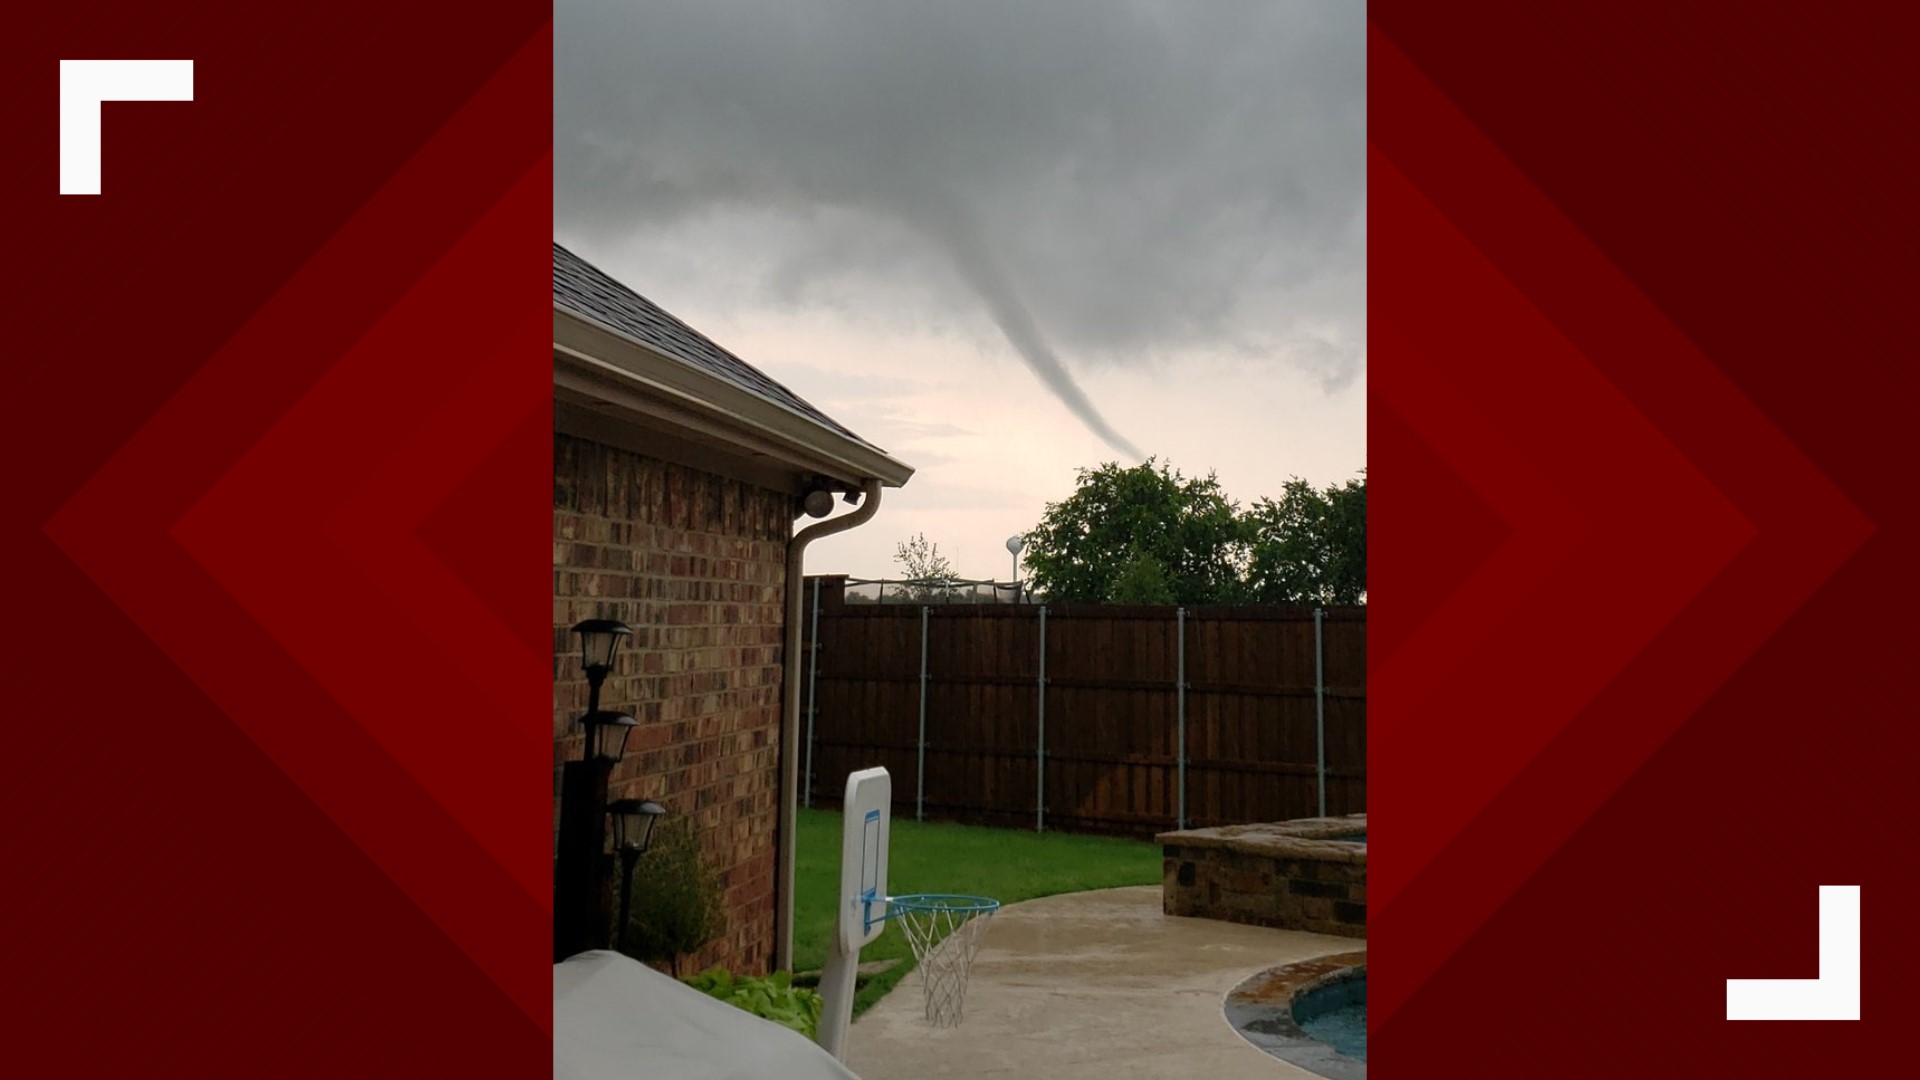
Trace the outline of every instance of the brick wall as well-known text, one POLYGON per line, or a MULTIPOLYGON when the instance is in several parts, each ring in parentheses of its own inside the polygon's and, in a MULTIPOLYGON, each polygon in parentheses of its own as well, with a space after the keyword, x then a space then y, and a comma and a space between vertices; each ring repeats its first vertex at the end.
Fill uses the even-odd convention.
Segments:
POLYGON ((737 972, 765 973, 773 949, 784 562, 792 518, 791 496, 560 434, 555 445, 554 532, 554 700, 556 822, 560 763, 581 755, 581 736, 575 723, 589 697, 570 626, 585 618, 615 618, 635 629, 602 690, 601 707, 633 712, 640 720, 612 782, 611 798, 652 798, 674 814, 694 817, 707 860, 725 890, 725 928, 713 944, 681 965, 684 973, 720 963, 737 972))

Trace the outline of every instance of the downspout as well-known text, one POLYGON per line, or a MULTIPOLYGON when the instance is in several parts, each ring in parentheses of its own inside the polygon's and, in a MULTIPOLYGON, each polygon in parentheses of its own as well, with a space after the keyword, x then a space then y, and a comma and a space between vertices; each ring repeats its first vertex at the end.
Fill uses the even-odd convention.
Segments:
POLYGON ((805 549, 813 540, 860 526, 877 514, 882 494, 882 481, 870 478, 865 485, 863 501, 853 513, 809 525, 794 536, 788 544, 786 566, 786 603, 783 687, 785 716, 781 731, 779 837, 778 871, 776 877, 776 917, 775 970, 792 970, 793 951, 795 859, 799 772, 799 735, 801 724, 801 643, 805 549))

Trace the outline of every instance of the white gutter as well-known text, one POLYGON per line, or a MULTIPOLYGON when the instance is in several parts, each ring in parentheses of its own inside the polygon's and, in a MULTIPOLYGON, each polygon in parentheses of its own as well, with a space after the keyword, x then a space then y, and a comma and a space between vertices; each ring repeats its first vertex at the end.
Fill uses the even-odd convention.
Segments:
POLYGON ((793 951, 796 820, 799 797, 799 734, 801 727, 801 638, 805 549, 813 540, 863 525, 878 512, 883 486, 880 479, 868 479, 862 504, 852 513, 815 523, 799 531, 788 544, 786 567, 786 604, 783 688, 785 699, 785 718, 781 733, 781 753, 778 873, 776 885, 776 920, 775 969, 792 971, 793 951))

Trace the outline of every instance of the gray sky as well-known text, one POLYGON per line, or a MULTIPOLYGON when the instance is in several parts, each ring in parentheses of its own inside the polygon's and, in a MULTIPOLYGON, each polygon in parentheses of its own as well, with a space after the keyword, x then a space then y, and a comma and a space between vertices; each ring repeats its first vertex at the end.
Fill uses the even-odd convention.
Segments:
POLYGON ((1364 4, 1339 0, 958 0, 918 3, 907 0, 557 0, 555 65, 556 238, 920 471, 871 524, 811 548, 809 570, 889 574, 896 542, 922 531, 968 576, 1007 576, 1005 540, 1073 490, 1075 468, 1155 453, 1191 475, 1213 470, 1242 503, 1275 493, 1291 474, 1325 485, 1365 467, 1365 193, 1364 4))

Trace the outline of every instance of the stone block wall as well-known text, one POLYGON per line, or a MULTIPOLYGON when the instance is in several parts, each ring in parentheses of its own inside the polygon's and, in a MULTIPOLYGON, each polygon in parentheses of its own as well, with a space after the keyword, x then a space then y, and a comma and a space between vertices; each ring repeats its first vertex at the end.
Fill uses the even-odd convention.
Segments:
POLYGON ((1221 827, 1163 834, 1158 838, 1163 847, 1163 910, 1170 915, 1206 918, 1352 937, 1366 937, 1366 843, 1338 839, 1342 832, 1364 834, 1364 814, 1350 818, 1307 819, 1295 822, 1221 827))
MULTIPOLYGON (((794 513, 790 495, 569 436, 556 435, 554 464, 554 761, 557 828, 560 763, 581 757, 582 735, 575 721, 588 705, 588 688, 569 627, 585 618, 617 618, 635 629, 602 690, 601 708, 633 712, 640 722, 612 779, 610 797, 653 798, 674 815, 694 818, 708 866, 718 875, 724 897, 725 927, 716 942, 682 962, 683 973, 721 964, 738 973, 765 973, 773 952, 785 558, 794 513)), ((645 859, 635 874, 644 889, 645 859)))

